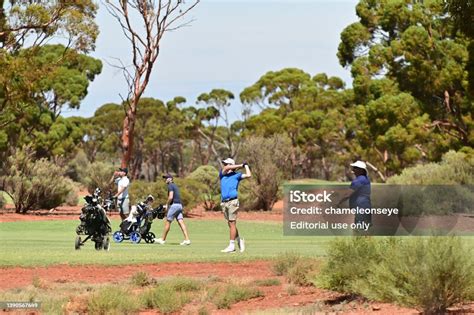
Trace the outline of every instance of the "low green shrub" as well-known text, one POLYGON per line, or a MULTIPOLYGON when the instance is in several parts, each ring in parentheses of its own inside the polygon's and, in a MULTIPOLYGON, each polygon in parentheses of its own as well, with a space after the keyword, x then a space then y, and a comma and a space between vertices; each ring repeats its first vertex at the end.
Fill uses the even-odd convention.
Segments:
POLYGON ((474 204, 474 195, 473 186, 457 185, 436 185, 418 186, 410 185, 401 187, 398 207, 399 207, 401 216, 446 215, 454 213, 469 213, 473 212, 472 204, 474 204))
POLYGON ((21 213, 25 213, 30 210, 41 209, 50 209, 65 203, 68 196, 74 189, 74 185, 72 181, 64 176, 64 169, 46 159, 35 160, 33 151, 28 146, 20 150, 17 150, 15 154, 8 158, 3 178, 2 179, 5 191, 12 197, 16 212, 21 213))
POLYGON ((277 257, 273 263, 272 268, 273 271, 275 275, 279 276, 286 275, 289 269, 295 265, 301 258, 301 257, 298 253, 292 252, 285 252, 277 257))
POLYGON ((254 298, 258 297, 263 296, 262 292, 256 288, 252 287, 245 287, 237 285, 231 284, 224 288, 218 287, 212 288, 208 293, 211 300, 216 306, 219 309, 227 309, 231 307, 231 305, 241 301, 245 301, 254 298))
POLYGON ((396 239, 378 239, 366 237, 347 240, 338 240, 330 245, 328 261, 315 281, 322 287, 347 293, 359 294, 371 299, 396 303, 407 306, 421 308, 426 314, 443 313, 450 306, 474 298, 474 256, 473 249, 469 247, 459 237, 439 237, 396 239))
POLYGON ((463 244, 461 238, 449 237, 432 237, 427 239, 412 239, 398 243, 385 254, 382 264, 376 265, 365 281, 361 279, 354 283, 354 287, 357 292, 369 298, 378 300, 389 301, 408 306, 421 308, 426 314, 438 314, 445 313, 448 307, 465 301, 471 298, 474 291, 474 252, 463 244))
POLYGON ((317 272, 319 268, 318 262, 313 259, 310 259, 302 257, 298 254, 293 252, 287 252, 278 256, 273 263, 272 267, 273 273, 279 276, 285 275, 290 283, 302 286, 308 286, 313 284, 314 276, 317 272))
POLYGON ((255 210, 271 210, 274 204, 281 196, 281 186, 283 179, 289 177, 290 161, 288 157, 293 153, 291 141, 287 136, 277 134, 270 137, 255 136, 247 137, 243 143, 241 148, 240 155, 245 157, 251 168, 252 176, 250 180, 252 185, 247 197, 249 201, 254 200, 252 204, 242 202, 244 208, 255 210))
POLYGON ((255 205, 258 203, 258 199, 255 194, 255 180, 252 176, 250 179, 247 179, 240 182, 239 187, 239 202, 240 206, 239 209, 246 211, 258 210, 259 209, 255 209, 255 205))
POLYGON ((183 205, 186 210, 190 210, 194 208, 202 202, 202 198, 201 197, 207 189, 208 189, 206 185, 197 181, 192 179, 182 178, 175 178, 174 181, 180 190, 183 205))
POLYGON ((296 262, 292 267, 288 269, 286 275, 289 282, 301 286, 308 286, 312 285, 319 266, 316 260, 304 258, 306 259, 301 259, 296 262))
MULTIPOLYGON (((85 152, 81 149, 79 149, 76 154, 74 158, 67 163, 65 175, 72 179, 73 181, 81 183, 85 185, 88 183, 86 183, 87 173, 91 163, 89 161, 85 152)), ((109 174, 109 179, 113 175, 109 174)))
POLYGON ((390 184, 409 185, 448 185, 452 184, 473 185, 474 183, 474 154, 472 151, 462 152, 449 151, 443 155, 441 163, 429 163, 422 165, 418 165, 414 167, 405 168, 400 175, 393 176, 386 181, 390 184))
POLYGON ((69 298, 65 297, 48 297, 46 298, 41 300, 41 314, 64 314, 64 310, 63 306, 67 304, 69 298))
POLYGON ((71 181, 71 189, 67 195, 65 199, 65 200, 64 204, 68 206, 77 206, 79 201, 78 198, 79 193, 79 189, 77 185, 78 184, 71 181))
POLYGON ((134 286, 144 287, 149 285, 153 283, 154 281, 154 279, 150 277, 150 276, 147 272, 141 271, 140 271, 133 274, 130 280, 131 284, 136 285, 134 286))
POLYGON ((347 239, 345 238, 339 238, 331 242, 327 254, 327 260, 323 265, 320 273, 316 278, 316 284, 324 288, 334 290, 345 293, 355 293, 353 286, 354 282, 360 279, 365 279, 375 265, 379 264, 382 261, 385 250, 390 247, 388 242, 395 242, 395 239, 379 239, 362 236, 358 236, 347 239))
POLYGON ((135 313, 139 310, 141 305, 137 300, 134 295, 129 292, 124 288, 113 286, 106 286, 91 295, 88 300, 88 314, 95 314, 105 315, 112 314, 131 314, 135 313))
POLYGON ((135 180, 130 183, 129 193, 132 204, 142 201, 146 198, 147 195, 151 194, 155 199, 153 206, 166 203, 167 197, 167 190, 166 185, 164 181, 150 182, 138 180, 135 180))
POLYGON ((93 193, 96 188, 100 188, 104 192, 112 191, 116 191, 116 187, 113 181, 111 181, 113 175, 116 168, 111 164, 99 161, 89 164, 85 177, 83 180, 85 185, 90 193, 93 193))
POLYGON ((141 296, 141 300, 143 305, 147 308, 155 308, 159 309, 163 313, 170 313, 179 311, 190 299, 189 295, 185 293, 178 291, 174 286, 168 282, 163 283, 159 284, 154 288, 146 290, 141 296))
POLYGON ((440 163, 430 163, 404 169, 400 175, 394 176, 388 179, 386 183, 400 185, 411 185, 407 187, 402 187, 402 196, 401 201, 404 207, 400 207, 403 216, 416 215, 444 215, 454 213, 462 213, 471 211, 470 205, 474 204, 474 196, 471 187, 465 185, 474 185, 474 151, 465 149, 465 152, 460 152, 450 151, 444 154, 440 163))
POLYGON ((194 180, 202 185, 203 191, 199 198, 199 201, 202 202, 203 206, 206 211, 220 211, 220 192, 219 171, 214 167, 210 165, 203 165, 200 166, 186 177, 186 179, 194 180))
POLYGON ((174 277, 174 278, 167 280, 164 284, 171 287, 174 291, 181 292, 188 292, 197 291, 201 289, 202 285, 201 281, 196 280, 194 279, 182 277, 174 277))

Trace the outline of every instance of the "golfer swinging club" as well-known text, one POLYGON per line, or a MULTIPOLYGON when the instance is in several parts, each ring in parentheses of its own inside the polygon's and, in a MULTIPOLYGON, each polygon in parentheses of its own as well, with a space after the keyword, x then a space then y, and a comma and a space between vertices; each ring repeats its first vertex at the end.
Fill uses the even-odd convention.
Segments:
POLYGON ((245 244, 244 239, 240 237, 236 224, 237 214, 239 208, 238 193, 238 186, 241 180, 247 178, 251 177, 250 169, 247 163, 236 165, 234 159, 228 158, 222 161, 223 167, 219 174, 221 185, 221 206, 226 220, 227 220, 230 231, 230 241, 228 247, 222 250, 223 253, 231 253, 235 252, 235 244, 236 240, 241 252, 244 252, 245 248, 245 244), (245 174, 234 171, 236 170, 245 166, 245 174))

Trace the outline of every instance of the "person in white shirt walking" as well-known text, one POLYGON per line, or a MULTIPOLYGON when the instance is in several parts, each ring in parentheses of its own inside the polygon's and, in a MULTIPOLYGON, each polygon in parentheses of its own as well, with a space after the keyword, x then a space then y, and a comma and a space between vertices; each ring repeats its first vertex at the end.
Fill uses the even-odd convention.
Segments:
POLYGON ((119 168, 119 170, 114 173, 114 180, 117 187, 117 193, 113 196, 117 198, 117 206, 119 210, 120 218, 121 216, 122 221, 126 219, 130 211, 130 206, 128 189, 130 184, 130 181, 127 176, 128 172, 128 168, 119 168))

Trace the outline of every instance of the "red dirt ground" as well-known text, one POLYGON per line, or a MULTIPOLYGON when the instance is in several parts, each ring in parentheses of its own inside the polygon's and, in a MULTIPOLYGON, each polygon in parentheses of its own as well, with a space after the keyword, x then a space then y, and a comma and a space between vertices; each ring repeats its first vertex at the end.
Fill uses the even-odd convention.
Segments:
MULTIPOLYGON (((34 277, 38 277, 43 280, 51 282, 78 282, 83 281, 88 283, 119 282, 126 278, 131 276, 138 271, 136 265, 114 266, 88 265, 84 266, 57 265, 48 267, 14 267, 0 268, 0 290, 15 288, 24 287, 32 283, 34 277)), ((260 279, 271 277, 270 263, 265 261, 241 263, 173 263, 151 264, 140 265, 140 271, 146 272, 153 277, 182 276, 197 277, 201 278, 211 276, 226 277, 244 275, 251 278, 260 279)))
MULTIPOLYGON (((99 266, 95 265, 87 266, 56 265, 49 267, 23 268, 22 267, 0 268, 0 290, 25 287, 31 284, 34 278, 39 278, 44 284, 51 283, 84 282, 89 283, 117 283, 131 277, 137 271, 136 266, 99 266)), ((271 271, 271 263, 267 261, 257 261, 241 263, 170 263, 142 265, 140 269, 155 278, 174 276, 185 276, 199 278, 215 277, 244 279, 250 281, 258 279, 276 278, 271 271)), ((278 277, 282 283, 278 286, 258 288, 264 293, 262 297, 234 304, 230 310, 218 310, 210 304, 209 308, 213 314, 237 314, 252 311, 288 307, 295 307, 313 304, 317 302, 330 303, 341 298, 341 294, 312 287, 299 287, 297 295, 289 295, 286 291, 286 285, 284 277, 278 277)), ((382 303, 366 303, 356 299, 344 305, 349 314, 364 314, 368 313, 389 314, 416 314, 417 310, 398 307, 390 304, 382 303)), ((191 303, 186 306, 182 312, 197 313, 199 305, 191 303)), ((158 314, 158 312, 148 311, 145 314, 158 314)))

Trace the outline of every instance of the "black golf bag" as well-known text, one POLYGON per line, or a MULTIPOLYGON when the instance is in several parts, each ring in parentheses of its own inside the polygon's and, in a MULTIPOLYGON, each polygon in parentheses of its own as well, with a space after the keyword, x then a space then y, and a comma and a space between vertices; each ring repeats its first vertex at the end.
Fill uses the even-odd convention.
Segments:
POLYGON ((110 222, 103 207, 101 205, 102 200, 100 196, 101 191, 97 188, 93 194, 85 197, 84 198, 86 202, 81 211, 81 214, 79 218, 81 222, 76 229, 77 236, 75 246, 78 250, 89 238, 93 241, 97 250, 103 249, 108 250, 110 245, 109 238, 109 234, 111 230, 110 222), (87 236, 83 241, 79 235, 85 235, 87 236))

